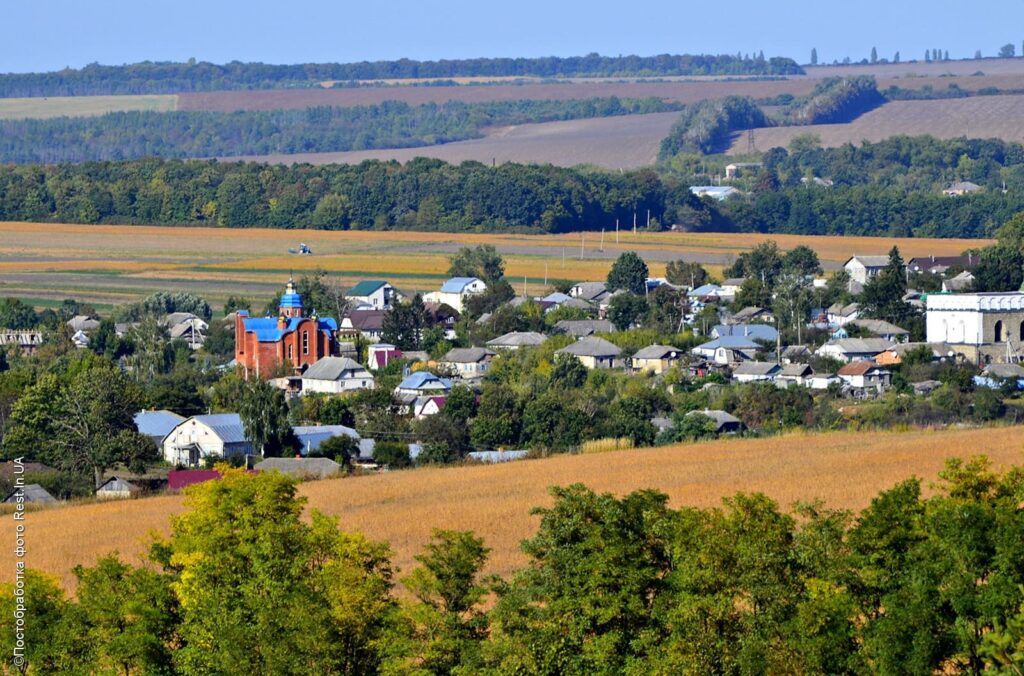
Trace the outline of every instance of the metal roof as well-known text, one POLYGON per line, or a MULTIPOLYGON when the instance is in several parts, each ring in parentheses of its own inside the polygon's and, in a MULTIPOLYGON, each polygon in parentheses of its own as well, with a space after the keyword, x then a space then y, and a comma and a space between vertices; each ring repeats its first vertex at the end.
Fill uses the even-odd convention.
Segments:
POLYGON ((268 458, 256 464, 254 468, 260 471, 278 471, 283 474, 300 477, 305 476, 313 476, 322 478, 338 474, 342 468, 340 464, 328 458, 285 458, 268 458))
POLYGON ((399 389, 408 390, 433 389, 440 389, 451 390, 451 383, 448 379, 442 378, 427 371, 418 371, 407 376, 398 386, 399 389))
POLYGON ((611 333, 616 331, 614 324, 607 320, 560 320, 555 324, 554 329, 577 337, 585 336, 589 336, 595 333, 611 333))
POLYGON ((723 336, 700 345, 693 349, 710 350, 717 349, 721 347, 731 349, 759 349, 761 346, 750 337, 742 336, 723 336))
POLYGON ((778 336, 778 331, 772 326, 764 324, 735 324, 733 325, 717 325, 712 329, 711 334, 720 338, 728 336, 739 336, 747 338, 751 340, 758 340, 775 341, 778 336))
MULTIPOLYGON (((55 503, 58 501, 39 484, 30 484, 20 488, 25 502, 36 503, 55 503)), ((9 493, 3 502, 8 503, 14 502, 19 489, 15 489, 9 493)))
POLYGON ((613 357, 621 354, 621 348, 602 338, 590 336, 581 338, 574 343, 557 351, 556 354, 567 354, 577 356, 606 357, 613 357))
POLYGON ((362 297, 369 296, 388 284, 386 281, 378 280, 363 280, 358 283, 348 291, 348 296, 362 297))
POLYGON ((484 348, 476 347, 468 348, 454 348, 450 350, 443 356, 441 361, 453 363, 477 363, 485 359, 490 356, 495 356, 495 353, 484 348))
POLYGON ((535 332, 510 332, 489 341, 486 344, 492 347, 513 347, 534 346, 542 344, 546 339, 545 335, 535 332))
POLYGON ((361 372, 366 371, 362 365, 348 357, 326 357, 319 360, 307 368, 301 377, 305 379, 335 381, 341 378, 345 373, 354 371, 361 372))
POLYGON ((163 438, 172 430, 185 420, 185 418, 173 412, 165 410, 160 410, 156 411, 142 411, 136 414, 133 419, 139 433, 146 436, 163 438))
POLYGON ((739 364, 733 371, 733 375, 762 375, 767 376, 782 369, 774 362, 761 362, 747 361, 739 364))
POLYGON ((637 351, 633 356, 634 359, 661 359, 672 353, 678 355, 681 351, 677 348, 671 346, 659 345, 651 345, 637 351))
POLYGON ((220 414, 207 414, 194 416, 180 424, 186 424, 192 420, 203 424, 210 428, 224 443, 243 443, 248 441, 245 434, 242 422, 238 413, 224 413, 220 414))
POLYGON ((461 293, 466 289, 464 288, 475 282, 482 281, 474 277, 453 277, 446 281, 442 286, 440 290, 445 293, 461 293))
MULTIPOLYGON (((242 320, 245 332, 254 332, 259 342, 279 342, 283 336, 296 330, 301 322, 309 318, 295 317, 288 317, 285 328, 278 328, 278 318, 267 317, 263 318, 246 318, 242 320)), ((318 318, 317 323, 318 330, 334 331, 338 328, 336 321, 332 318, 318 318)))

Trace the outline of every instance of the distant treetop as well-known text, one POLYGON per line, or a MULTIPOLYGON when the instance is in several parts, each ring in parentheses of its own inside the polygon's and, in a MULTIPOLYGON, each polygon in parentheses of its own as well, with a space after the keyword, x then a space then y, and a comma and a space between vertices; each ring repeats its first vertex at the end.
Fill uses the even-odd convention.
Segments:
POLYGON ((117 66, 90 64, 80 69, 66 69, 54 72, 0 74, 0 97, 64 96, 114 94, 154 94, 196 91, 313 87, 325 82, 394 79, 430 79, 460 77, 486 77, 675 76, 715 75, 732 76, 778 76, 804 74, 803 69, 791 58, 735 55, 660 55, 645 57, 632 55, 612 57, 592 53, 581 57, 496 58, 426 61, 403 59, 395 61, 282 65, 234 62, 221 65, 204 62, 146 62, 117 66))

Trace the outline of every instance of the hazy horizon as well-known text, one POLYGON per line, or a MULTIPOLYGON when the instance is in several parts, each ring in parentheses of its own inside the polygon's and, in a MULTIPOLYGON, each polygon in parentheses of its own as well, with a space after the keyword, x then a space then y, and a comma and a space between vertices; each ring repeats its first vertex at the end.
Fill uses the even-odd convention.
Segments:
POLYGON ((1024 29, 1015 34, 1004 26, 1019 25, 1024 17, 1024 4, 980 0, 971 4, 912 0, 896 4, 869 0, 849 9, 796 0, 781 8, 746 0, 715 8, 663 0, 633 3, 628 14, 612 3, 543 3, 536 0, 521 0, 514 13, 461 0, 444 3, 398 1, 383 11, 369 5, 346 6, 319 0, 283 5, 265 0, 255 0, 237 8, 193 0, 184 0, 170 13, 165 6, 109 0, 87 3, 58 0, 45 3, 17 3, 6 8, 8 18, 0 47, 0 72, 38 72, 81 67, 94 62, 110 65, 148 61, 262 62, 272 64, 372 61, 404 58, 427 60, 491 57, 576 56, 596 52, 606 55, 633 54, 645 56, 664 53, 755 54, 786 56, 807 64, 811 48, 817 48, 819 63, 867 58, 873 46, 881 58, 891 59, 898 50, 903 61, 922 59, 927 48, 948 51, 953 59, 972 58, 977 50, 994 57, 1002 44, 1013 43, 1021 54, 1024 29))

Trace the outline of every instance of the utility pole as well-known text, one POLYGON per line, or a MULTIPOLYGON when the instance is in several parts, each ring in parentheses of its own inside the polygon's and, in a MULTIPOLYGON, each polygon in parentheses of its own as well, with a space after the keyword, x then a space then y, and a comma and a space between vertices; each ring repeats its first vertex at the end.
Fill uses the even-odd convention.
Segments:
POLYGON ((584 257, 584 253, 585 233, 581 231, 581 241, 580 260, 582 261, 584 257))
POLYGON ((635 210, 634 209, 633 218, 633 234, 636 235, 637 233, 637 215, 635 210))
POLYGON ((620 219, 616 218, 616 231, 615 229, 616 235, 616 244, 620 243, 619 242, 619 220, 620 219))

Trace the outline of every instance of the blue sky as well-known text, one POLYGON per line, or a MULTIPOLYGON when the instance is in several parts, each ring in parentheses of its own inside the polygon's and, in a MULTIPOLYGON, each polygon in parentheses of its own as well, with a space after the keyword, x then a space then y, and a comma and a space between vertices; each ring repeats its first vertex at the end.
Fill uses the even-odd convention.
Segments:
POLYGON ((487 56, 571 56, 595 51, 604 54, 727 53, 764 51, 766 55, 786 55, 806 63, 811 47, 817 47, 821 61, 867 57, 873 45, 884 58, 899 50, 903 59, 922 58, 926 47, 948 50, 953 58, 971 57, 977 49, 991 57, 1003 43, 1014 42, 1019 54, 1024 36, 1024 0, 903 0, 844 2, 809 0, 707 2, 635 0, 631 2, 534 0, 512 2, 403 0, 354 1, 350 0, 225 2, 218 0, 178 0, 172 3, 131 0, 5 0, 0 23, 0 72, 28 72, 81 66, 91 62, 114 64, 151 60, 261 61, 266 63, 337 62, 402 58, 430 59, 487 56))

